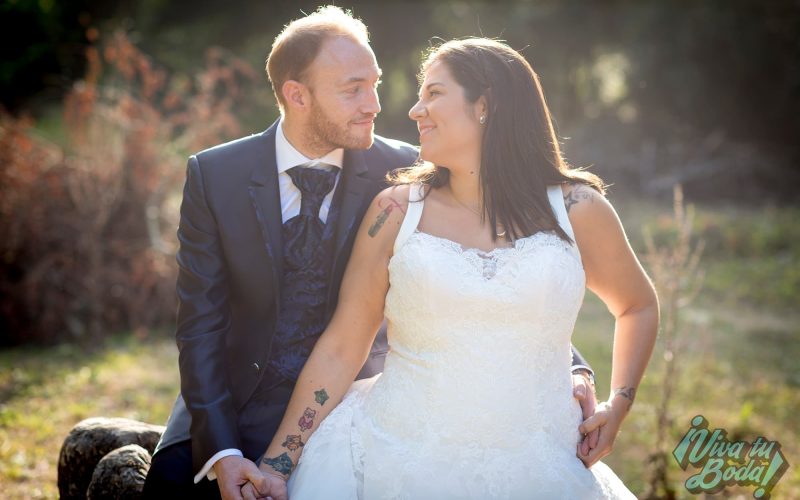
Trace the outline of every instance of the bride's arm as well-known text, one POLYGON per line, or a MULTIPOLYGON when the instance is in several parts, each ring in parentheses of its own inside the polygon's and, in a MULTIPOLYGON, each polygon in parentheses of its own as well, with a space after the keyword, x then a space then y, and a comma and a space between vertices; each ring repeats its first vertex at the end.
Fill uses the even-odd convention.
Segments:
POLYGON ((321 422, 341 400, 367 358, 371 345, 383 319, 385 297, 389 286, 388 263, 407 206, 408 186, 385 189, 372 202, 359 229, 351 256, 344 275, 336 310, 329 324, 317 342, 298 379, 283 419, 259 466, 265 472, 276 472, 286 479, 298 462, 302 447, 321 422))
POLYGON ((636 392, 652 353, 658 329, 659 309, 656 294, 653 286, 630 246, 618 216, 606 198, 590 187, 580 184, 563 187, 570 221, 573 227, 585 270, 587 287, 601 298, 615 318, 615 325, 610 395, 606 402, 599 405, 597 413, 581 425, 581 431, 585 434, 596 428, 600 429, 599 444, 581 459, 589 466, 611 452, 616 435, 635 398, 636 392))

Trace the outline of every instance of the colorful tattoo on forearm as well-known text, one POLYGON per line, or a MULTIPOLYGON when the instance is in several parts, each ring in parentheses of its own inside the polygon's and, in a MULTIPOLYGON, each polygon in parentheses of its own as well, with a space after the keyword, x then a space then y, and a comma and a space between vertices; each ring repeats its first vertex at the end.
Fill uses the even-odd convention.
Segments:
POLYGON ((276 458, 272 458, 264 457, 261 462, 268 465, 278 472, 287 476, 291 473, 295 465, 287 453, 284 452, 276 458))
POLYGON ((281 445, 286 448, 290 451, 295 451, 300 448, 306 444, 301 440, 301 435, 287 435, 286 440, 281 445))
POLYGON ((316 415, 316 410, 307 407, 298 422, 301 431, 305 431, 309 429, 313 426, 313 420, 316 415))
POLYGON ((569 183, 574 187, 564 196, 565 206, 568 213, 572 206, 583 200, 588 200, 589 202, 593 202, 593 190, 585 185, 577 183, 569 183))
POLYGON ((382 199, 378 201, 378 207, 383 209, 378 215, 368 231, 369 237, 375 237, 388 218, 392 211, 396 208, 400 210, 405 215, 405 211, 401 205, 392 199, 386 200, 382 199))
POLYGON ((314 392, 315 396, 315 401, 322 406, 329 398, 328 394, 324 388, 314 392))

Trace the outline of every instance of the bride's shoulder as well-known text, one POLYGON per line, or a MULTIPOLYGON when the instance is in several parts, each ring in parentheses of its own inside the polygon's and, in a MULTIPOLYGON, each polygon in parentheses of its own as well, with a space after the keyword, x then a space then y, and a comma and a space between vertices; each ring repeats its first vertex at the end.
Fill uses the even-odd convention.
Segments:
POLYGON ((575 207, 580 204, 582 208, 601 200, 607 201, 604 195, 592 186, 583 182, 575 181, 568 181, 560 185, 568 213, 575 207))
POLYGON ((393 241, 399 231, 408 208, 411 185, 395 185, 387 188, 379 192, 372 201, 364 218, 364 223, 368 228, 367 232, 370 238, 386 238, 393 241))
POLYGON ((381 200, 385 202, 391 200, 404 207, 408 206, 410 194, 412 189, 418 189, 418 186, 414 184, 401 184, 397 185, 393 185, 382 190, 378 194, 375 198, 376 201, 381 200))
POLYGON ((394 185, 384 189, 377 194, 373 200, 372 205, 381 210, 387 210, 391 214, 395 214, 398 210, 401 215, 405 214, 409 204, 413 189, 418 189, 418 185, 405 184, 400 185, 394 185))
POLYGON ((564 203, 570 223, 573 227, 577 239, 591 240, 595 238, 602 238, 611 227, 617 228, 621 225, 617 213, 605 195, 590 185, 580 182, 568 182, 561 185, 564 203))

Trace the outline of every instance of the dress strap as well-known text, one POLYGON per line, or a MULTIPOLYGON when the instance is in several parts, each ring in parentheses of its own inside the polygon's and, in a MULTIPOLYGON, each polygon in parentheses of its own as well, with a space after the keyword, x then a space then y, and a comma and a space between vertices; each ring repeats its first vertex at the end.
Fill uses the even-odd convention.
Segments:
POLYGON ((575 238, 574 232, 567 213, 562 189, 560 185, 552 185, 547 188, 549 200, 560 226, 573 241, 571 247, 580 261, 580 253, 575 238))
POLYGON ((395 241, 393 252, 395 255, 405 242, 416 229, 422 216, 424 201, 424 185, 416 183, 409 185, 409 201, 405 216, 395 241))

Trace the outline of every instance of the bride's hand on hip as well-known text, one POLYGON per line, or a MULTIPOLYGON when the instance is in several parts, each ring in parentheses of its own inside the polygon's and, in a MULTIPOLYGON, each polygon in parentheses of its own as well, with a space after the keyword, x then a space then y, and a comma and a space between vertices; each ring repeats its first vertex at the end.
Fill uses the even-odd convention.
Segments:
POLYGON ((594 415, 585 420, 579 427, 580 432, 585 436, 590 435, 593 431, 598 433, 596 445, 590 449, 588 453, 584 453, 582 447, 579 445, 578 456, 588 468, 605 456, 612 452, 615 439, 621 427, 622 422, 629 411, 629 405, 619 397, 599 404, 594 415))

